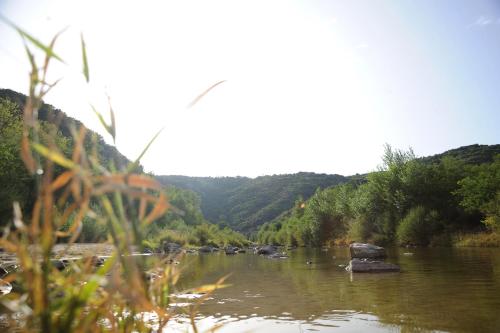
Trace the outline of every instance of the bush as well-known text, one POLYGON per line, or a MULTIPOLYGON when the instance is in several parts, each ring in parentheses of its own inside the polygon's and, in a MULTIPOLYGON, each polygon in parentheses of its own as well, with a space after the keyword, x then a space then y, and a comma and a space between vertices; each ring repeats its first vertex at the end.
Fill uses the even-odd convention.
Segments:
POLYGON ((359 218, 352 221, 349 227, 348 236, 348 238, 353 240, 355 241, 362 242, 367 241, 371 233, 371 226, 367 219, 363 218, 359 218))
POLYGON ((411 209, 403 220, 402 220, 397 228, 397 240, 400 245, 409 245, 407 244, 425 246, 430 244, 434 232, 437 230, 438 222, 438 215, 436 211, 427 211, 423 206, 418 206, 411 209))

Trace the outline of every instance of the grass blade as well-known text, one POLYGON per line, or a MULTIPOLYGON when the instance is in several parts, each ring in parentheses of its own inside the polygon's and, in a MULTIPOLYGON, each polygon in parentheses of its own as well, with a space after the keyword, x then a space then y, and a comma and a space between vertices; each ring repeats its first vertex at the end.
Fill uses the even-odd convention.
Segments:
POLYGON ((149 142, 138 157, 133 163, 129 164, 128 169, 127 167, 127 172, 131 172, 132 171, 138 166, 140 161, 152 144, 157 138, 163 130, 165 128, 163 128, 159 130, 149 142))
POLYGON ((86 49, 86 45, 84 40, 83 33, 81 35, 81 41, 82 55, 83 69, 83 73, 88 84, 89 80, 89 70, 87 54, 86 49))
POLYGON ((195 98, 192 102, 188 104, 186 108, 189 109, 196 105, 201 99, 213 89, 217 86, 225 82, 227 80, 223 80, 214 84, 207 89, 202 93, 195 98))
POLYGON ((32 144, 33 149, 46 158, 66 168, 71 169, 75 168, 76 166, 73 161, 70 160, 65 157, 61 154, 53 150, 51 150, 41 144, 33 143, 32 144))
POLYGON ((52 57, 62 62, 63 63, 65 63, 63 59, 56 54, 51 47, 45 45, 37 39, 32 36, 22 29, 6 18, 0 15, 0 19, 7 23, 7 24, 13 28, 24 38, 30 41, 31 43, 44 52, 45 52, 48 57, 52 57))

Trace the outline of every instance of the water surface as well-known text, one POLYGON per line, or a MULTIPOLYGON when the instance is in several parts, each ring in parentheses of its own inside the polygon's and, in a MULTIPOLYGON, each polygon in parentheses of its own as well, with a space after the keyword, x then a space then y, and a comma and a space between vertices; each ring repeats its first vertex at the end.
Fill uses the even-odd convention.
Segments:
MULTIPOLYGON (((368 274, 353 274, 346 272, 344 266, 349 262, 348 249, 338 248, 325 251, 313 249, 291 250, 289 259, 272 259, 248 253, 228 257, 222 253, 201 255, 189 255, 182 261, 187 264, 179 287, 187 288, 213 282, 227 274, 232 274, 227 281, 232 286, 215 292, 200 308, 198 324, 202 330, 221 324, 220 332, 418 332, 434 331, 455 332, 500 332, 500 249, 455 249, 451 248, 415 249, 395 249, 390 251, 387 261, 401 265, 402 273, 368 274), (311 266, 305 263, 312 258, 311 266)), ((177 324, 168 326, 185 332, 186 327, 181 316, 177 324)))

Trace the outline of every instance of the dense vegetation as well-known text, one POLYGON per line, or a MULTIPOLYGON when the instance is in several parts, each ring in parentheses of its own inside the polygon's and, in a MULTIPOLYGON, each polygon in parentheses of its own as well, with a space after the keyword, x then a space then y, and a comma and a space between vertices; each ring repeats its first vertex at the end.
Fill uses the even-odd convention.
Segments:
MULTIPOLYGON (((12 214, 12 202, 17 200, 25 210, 30 211, 35 198, 34 187, 34 177, 28 173, 21 158, 20 144, 21 140, 23 123, 23 110, 26 104, 26 96, 8 89, 0 89, 0 185, 0 226, 6 225, 12 214)), ((66 156, 70 156, 74 148, 74 142, 73 133, 82 125, 79 121, 68 116, 61 111, 54 108, 50 105, 42 103, 38 111, 38 125, 40 129, 40 140, 47 145, 54 145, 66 156)), ((86 137, 84 145, 88 148, 95 147, 103 165, 108 165, 112 162, 116 167, 125 167, 129 162, 116 148, 105 143, 102 137, 94 131, 86 137)), ((62 169, 56 166, 56 175, 60 173, 62 169)))
MULTIPOLYGON (((211 178, 207 177, 158 176, 159 181, 163 184, 173 209, 150 225, 147 230, 144 245, 155 248, 164 241, 172 241, 187 245, 244 245, 248 241, 233 229, 251 233, 261 226, 256 237, 259 242, 299 245, 319 245, 338 240, 370 240, 380 243, 393 243, 422 245, 450 243, 451 235, 480 230, 499 231, 499 161, 500 145, 474 145, 454 149, 432 157, 416 158, 411 151, 406 152, 387 148, 381 170, 365 175, 348 177, 309 173, 266 176, 254 178, 236 177, 211 178)), ((35 200, 34 177, 27 172, 20 157, 20 145, 23 122, 22 111, 26 102, 26 96, 9 90, 0 90, 0 225, 6 225, 11 218, 13 201, 18 201, 25 212, 30 210, 35 200)), ((38 115, 39 136, 42 143, 56 147, 63 155, 70 156, 74 148, 75 130, 83 124, 48 105, 42 103, 38 115)), ((123 168, 130 162, 113 147, 105 143, 101 136, 90 131, 83 142, 87 150, 96 147, 102 164, 123 168)), ((103 241, 108 233, 105 225, 84 216, 80 241, 103 241)), ((70 230, 72 222, 71 218, 61 230, 70 230)), ((64 169, 56 165, 54 172, 57 177, 64 169)))
MULTIPOLYGON (((318 246, 334 242, 363 241, 369 240, 381 244, 398 243, 402 245, 443 245, 452 243, 452 235, 474 231, 488 230, 494 235, 500 230, 500 154, 493 158, 491 152, 499 151, 500 145, 490 146, 474 146, 469 150, 465 147, 459 149, 463 154, 445 154, 439 158, 425 159, 416 159, 412 151, 394 150, 388 145, 383 158, 383 165, 379 171, 368 174, 365 182, 351 182, 323 190, 319 190, 307 201, 298 200, 293 209, 283 216, 269 223, 264 224, 258 231, 257 240, 262 243, 318 246), (474 164, 479 161, 490 163, 474 164)), ((492 236, 493 245, 498 244, 498 236, 492 236)))
POLYGON ((219 178, 203 177, 168 176, 158 176, 159 181, 164 184, 174 185, 178 187, 190 189, 198 193, 201 197, 201 208, 206 218, 214 223, 248 233, 254 231, 262 224, 275 218, 292 207, 294 202, 298 197, 309 198, 319 188, 324 188, 344 182, 348 179, 339 175, 330 175, 301 172, 296 174, 262 176, 254 179, 243 177, 223 177, 219 178))
MULTIPOLYGON (((20 145, 23 125, 23 111, 26 101, 26 96, 11 90, 0 90, 0 185, 0 226, 7 225, 12 217, 12 205, 14 201, 19 202, 23 211, 30 212, 36 198, 35 183, 35 176, 29 174, 21 158, 21 149, 20 145)), ((222 228, 211 224, 204 218, 200 208, 201 201, 198 195, 192 191, 180 189, 173 186, 169 186, 164 189, 173 208, 149 226, 146 231, 145 245, 152 248, 157 247, 164 241, 172 241, 187 245, 212 245, 223 246, 229 244, 242 246, 247 242, 244 236, 228 228, 222 228)), ((83 126, 80 122, 47 104, 42 103, 38 113, 38 121, 40 140, 48 146, 52 145, 65 156, 70 157, 74 149, 74 136, 76 129, 83 126)), ((88 151, 96 147, 101 164, 122 170, 131 162, 115 148, 105 143, 102 137, 96 133, 90 131, 83 144, 88 151)), ((85 242, 96 242, 105 240, 109 231, 104 223, 100 223, 89 216, 85 216, 82 221, 82 228, 79 240, 85 242)), ((75 216, 71 216, 67 223, 61 227, 61 231, 70 230, 75 216)), ((63 168, 55 166, 55 177, 63 173, 63 168)), ((99 209, 92 202, 93 210, 99 209)), ((142 168, 139 166, 136 171, 140 172, 142 168)))

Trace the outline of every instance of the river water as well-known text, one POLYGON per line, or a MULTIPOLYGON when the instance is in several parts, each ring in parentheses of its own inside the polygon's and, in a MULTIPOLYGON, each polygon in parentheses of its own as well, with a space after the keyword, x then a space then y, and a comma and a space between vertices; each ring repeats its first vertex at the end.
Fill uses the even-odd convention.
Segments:
MULTIPOLYGON (((217 332, 423 332, 431 331, 444 332, 500 332, 500 249, 469 248, 395 249, 389 251, 388 261, 401 265, 401 273, 366 274, 346 272, 344 267, 349 261, 348 248, 334 248, 327 251, 316 249, 299 249, 291 251, 289 259, 271 259, 249 253, 227 256, 223 253, 192 255, 185 256, 182 264, 184 272, 177 288, 188 288, 214 282, 225 274, 231 274, 227 281, 232 286, 217 290, 200 308, 197 323, 200 332, 221 325, 217 332), (305 263, 310 259, 312 264, 305 263)), ((167 332, 190 330, 183 315, 179 315, 176 320, 170 323, 167 332)), ((184 304, 178 300, 180 311, 184 304)))

